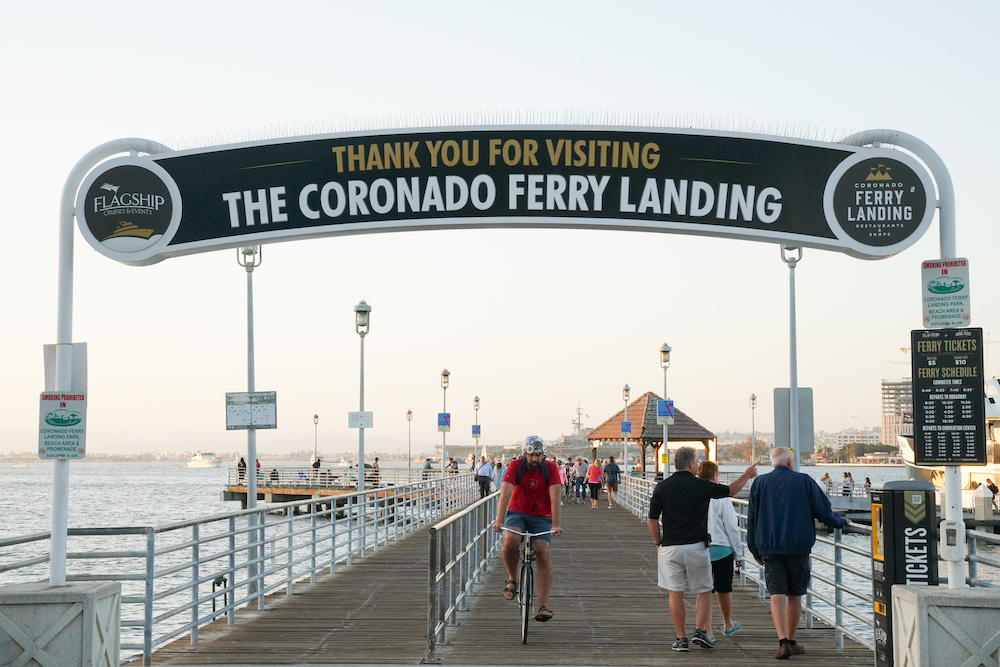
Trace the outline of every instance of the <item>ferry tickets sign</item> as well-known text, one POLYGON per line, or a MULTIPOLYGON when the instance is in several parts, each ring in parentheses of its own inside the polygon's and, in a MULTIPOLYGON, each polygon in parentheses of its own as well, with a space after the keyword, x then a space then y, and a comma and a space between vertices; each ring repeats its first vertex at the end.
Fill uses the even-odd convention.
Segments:
POLYGON ((888 257, 915 243, 931 223, 936 201, 932 179, 918 161, 899 151, 722 132, 547 126, 420 130, 316 136, 113 159, 99 165, 83 181, 77 200, 77 219, 84 237, 100 253, 129 265, 149 265, 170 257, 217 249, 326 236, 431 229, 494 227, 559 227, 664 232, 716 236, 833 250, 868 259, 888 257))
POLYGON ((913 381, 913 406, 914 460, 917 465, 985 465, 987 458, 983 366, 983 337, 981 328, 911 330, 911 366, 913 381))
POLYGON ((86 403, 84 394, 45 392, 40 395, 40 410, 38 454, 40 459, 81 459, 86 457, 86 403))

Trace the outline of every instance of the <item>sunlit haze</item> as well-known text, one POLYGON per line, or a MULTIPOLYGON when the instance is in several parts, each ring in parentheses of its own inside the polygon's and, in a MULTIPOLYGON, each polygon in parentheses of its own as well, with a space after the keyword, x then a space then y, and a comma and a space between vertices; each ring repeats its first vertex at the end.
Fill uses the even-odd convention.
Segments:
MULTIPOLYGON (((42 345, 56 341, 57 214, 63 185, 72 167, 92 148, 115 138, 140 137, 183 148, 350 128, 513 124, 588 119, 607 126, 655 124, 773 134, 832 142, 865 129, 890 128, 917 136, 939 153, 954 180, 958 216, 957 255, 971 261, 972 322, 991 342, 1000 339, 1000 237, 996 177, 1000 5, 996 3, 659 3, 655 2, 197 3, 16 4, 5 8, 0 58, 6 100, 0 108, 2 194, 10 235, 2 263, 4 327, 0 392, 0 453, 36 449, 43 375, 42 345)), ((773 430, 772 390, 789 385, 789 271, 776 244, 639 232, 505 229, 374 234, 265 245, 255 281, 256 390, 277 392, 278 429, 257 432, 259 451, 282 453, 299 450, 350 451, 358 442, 347 415, 359 407, 359 347, 352 308, 363 298, 373 308, 365 348, 365 409, 374 412, 374 427, 365 431, 366 453, 407 451, 407 410, 412 410, 413 452, 429 452, 441 442, 435 415, 442 410, 441 369, 451 371, 446 407, 454 418, 448 444, 470 444, 476 395, 484 443, 501 446, 533 433, 550 440, 571 432, 578 404, 593 428, 622 408, 621 386, 663 394, 659 346, 670 344, 669 395, 683 412, 713 432, 751 430, 750 393, 757 394, 756 429, 773 430)), ((76 230, 73 338, 89 347, 88 452, 246 451, 246 432, 225 430, 225 393, 247 390, 247 280, 234 249, 170 259, 149 267, 127 267, 95 253, 76 230)), ((799 386, 814 389, 816 430, 880 426, 882 379, 909 376, 909 331, 921 326, 920 262, 940 253, 937 221, 918 243, 889 260, 865 261, 834 252, 806 249, 796 270, 799 386)), ((985 344, 987 377, 1000 374, 1000 343, 985 344)))

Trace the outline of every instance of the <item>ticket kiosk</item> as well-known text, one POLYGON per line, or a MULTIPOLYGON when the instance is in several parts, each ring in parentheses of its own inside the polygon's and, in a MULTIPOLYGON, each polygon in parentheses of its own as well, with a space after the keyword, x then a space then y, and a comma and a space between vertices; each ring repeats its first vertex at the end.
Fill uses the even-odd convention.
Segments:
POLYGON ((874 608, 875 667, 893 667, 891 588, 894 584, 919 585, 938 585, 938 553, 936 512, 934 487, 931 483, 911 480, 887 482, 876 487, 871 494, 872 530, 872 567, 874 608))

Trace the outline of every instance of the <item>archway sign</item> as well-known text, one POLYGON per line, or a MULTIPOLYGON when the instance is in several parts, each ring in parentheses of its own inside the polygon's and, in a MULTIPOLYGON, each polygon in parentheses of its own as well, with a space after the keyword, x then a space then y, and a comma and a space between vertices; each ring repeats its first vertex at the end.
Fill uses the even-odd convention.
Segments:
POLYGON ((85 238, 101 254, 130 265, 149 265, 170 257, 224 248, 335 235, 450 228, 543 227, 613 229, 717 236, 834 250, 865 259, 888 258, 915 243, 931 224, 936 205, 934 182, 920 162, 905 153, 893 149, 699 130, 540 126, 425 129, 313 136, 116 158, 101 163, 84 178, 76 200, 76 219, 85 238))

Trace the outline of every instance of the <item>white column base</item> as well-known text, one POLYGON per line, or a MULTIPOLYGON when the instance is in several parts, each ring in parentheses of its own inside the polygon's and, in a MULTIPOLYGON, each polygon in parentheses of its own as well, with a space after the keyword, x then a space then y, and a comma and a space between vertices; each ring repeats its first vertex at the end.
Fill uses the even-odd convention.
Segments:
POLYGON ((0 658, 0 663, 31 667, 58 665, 62 667, 117 667, 119 662, 121 599, 121 584, 116 582, 74 582, 64 586, 53 587, 43 583, 10 585, 0 588, 0 658))
POLYGON ((975 588, 953 589, 937 587, 893 585, 892 600, 894 664, 912 667, 942 667, 946 665, 996 665, 1000 659, 1000 588, 975 588))

